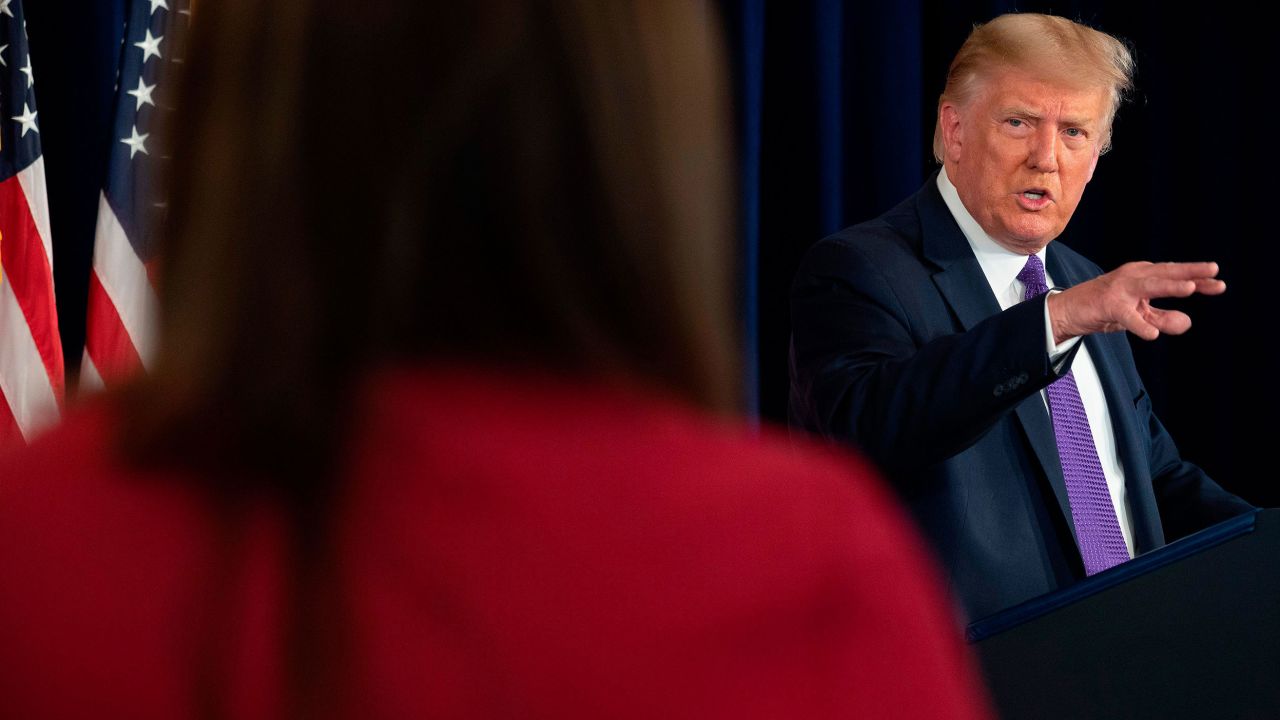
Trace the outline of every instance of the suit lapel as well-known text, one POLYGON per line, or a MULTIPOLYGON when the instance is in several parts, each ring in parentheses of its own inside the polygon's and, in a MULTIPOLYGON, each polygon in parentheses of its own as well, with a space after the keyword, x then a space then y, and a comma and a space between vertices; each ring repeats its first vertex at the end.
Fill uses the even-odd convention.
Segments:
POLYGON ((1022 401, 1016 409, 1016 414, 1051 487, 1060 510, 1073 538, 1075 537, 1074 519, 1072 514, 1051 420, 1040 393, 1036 393, 1022 401))
POLYGON ((1150 469, 1146 457, 1137 451, 1144 446, 1134 409, 1131 392, 1123 381, 1114 343, 1128 341, 1123 334, 1087 336, 1084 341, 1099 377, 1106 399, 1119 458, 1124 469, 1127 502, 1133 535, 1135 555, 1163 546, 1163 536, 1153 489, 1150 482, 1150 469))
POLYGON ((922 192, 918 208, 922 231, 922 255, 939 269, 931 278, 965 330, 1001 311, 976 257, 937 189, 935 172, 922 192))
MULTIPOLYGON (((936 174, 927 182, 918 207, 922 230, 922 255, 940 269, 932 277, 936 287, 957 317, 965 331, 1001 311, 991 288, 969 244, 937 190, 936 174)), ((1014 414, 1023 429, 1054 494, 1061 511, 1074 539, 1074 524, 1051 422, 1039 393, 1027 398, 1016 407, 1014 414)), ((1055 279, 1060 276, 1050 270, 1055 279)))

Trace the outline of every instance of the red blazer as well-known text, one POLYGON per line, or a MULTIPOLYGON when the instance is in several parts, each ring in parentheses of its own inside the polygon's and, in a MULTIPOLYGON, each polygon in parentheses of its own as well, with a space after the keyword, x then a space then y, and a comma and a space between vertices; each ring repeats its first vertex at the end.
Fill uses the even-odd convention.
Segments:
MULTIPOLYGON (((336 714, 362 717, 659 718, 988 718, 983 694, 921 544, 870 470, 858 460, 791 444, 768 431, 758 440, 737 424, 717 421, 656 394, 545 377, 434 369, 390 374, 372 383, 359 412, 328 567, 341 611, 319 631, 341 636, 336 714)), ((101 404, 74 415, 30 448, 0 461, 0 717, 191 718, 216 695, 236 717, 278 717, 286 689, 283 656, 290 616, 288 528, 274 504, 263 499, 229 523, 195 478, 173 471, 136 471, 115 460, 110 449, 114 410, 101 404)))

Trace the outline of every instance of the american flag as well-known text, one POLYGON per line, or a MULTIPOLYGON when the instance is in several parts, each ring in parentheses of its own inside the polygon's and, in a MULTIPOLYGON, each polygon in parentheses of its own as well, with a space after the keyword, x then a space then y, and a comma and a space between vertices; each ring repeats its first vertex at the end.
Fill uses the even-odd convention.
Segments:
POLYGON ((32 68, 21 0, 0 0, 0 448, 20 443, 57 420, 64 397, 64 364, 57 320, 52 269, 53 258, 45 180, 32 68))
POLYGON ((155 134, 161 114, 169 111, 158 88, 172 83, 180 42, 190 15, 189 0, 131 0, 124 34, 108 173, 100 198, 88 295, 85 348, 80 377, 81 390, 109 387, 148 365, 154 357, 156 296, 154 279, 154 235, 158 230, 165 206, 157 185, 158 165, 164 158, 155 134))

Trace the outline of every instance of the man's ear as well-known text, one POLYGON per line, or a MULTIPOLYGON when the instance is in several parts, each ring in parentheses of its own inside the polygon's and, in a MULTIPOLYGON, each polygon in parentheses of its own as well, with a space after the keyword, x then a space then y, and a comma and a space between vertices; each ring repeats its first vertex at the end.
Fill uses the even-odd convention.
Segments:
POLYGON ((948 162, 957 162, 960 158, 962 147, 962 129, 960 108, 954 103, 949 101, 945 101, 940 105, 939 118, 943 143, 943 161, 948 162))

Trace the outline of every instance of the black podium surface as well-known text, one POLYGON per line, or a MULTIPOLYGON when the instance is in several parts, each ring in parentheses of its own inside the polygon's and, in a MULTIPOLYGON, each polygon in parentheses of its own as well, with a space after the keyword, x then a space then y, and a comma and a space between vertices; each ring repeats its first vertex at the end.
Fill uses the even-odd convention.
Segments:
POLYGON ((1113 718, 1280 719, 1280 510, 1263 510, 1229 520, 1057 592, 1028 602, 970 625, 967 634, 977 653, 997 707, 1005 720, 1113 718))

